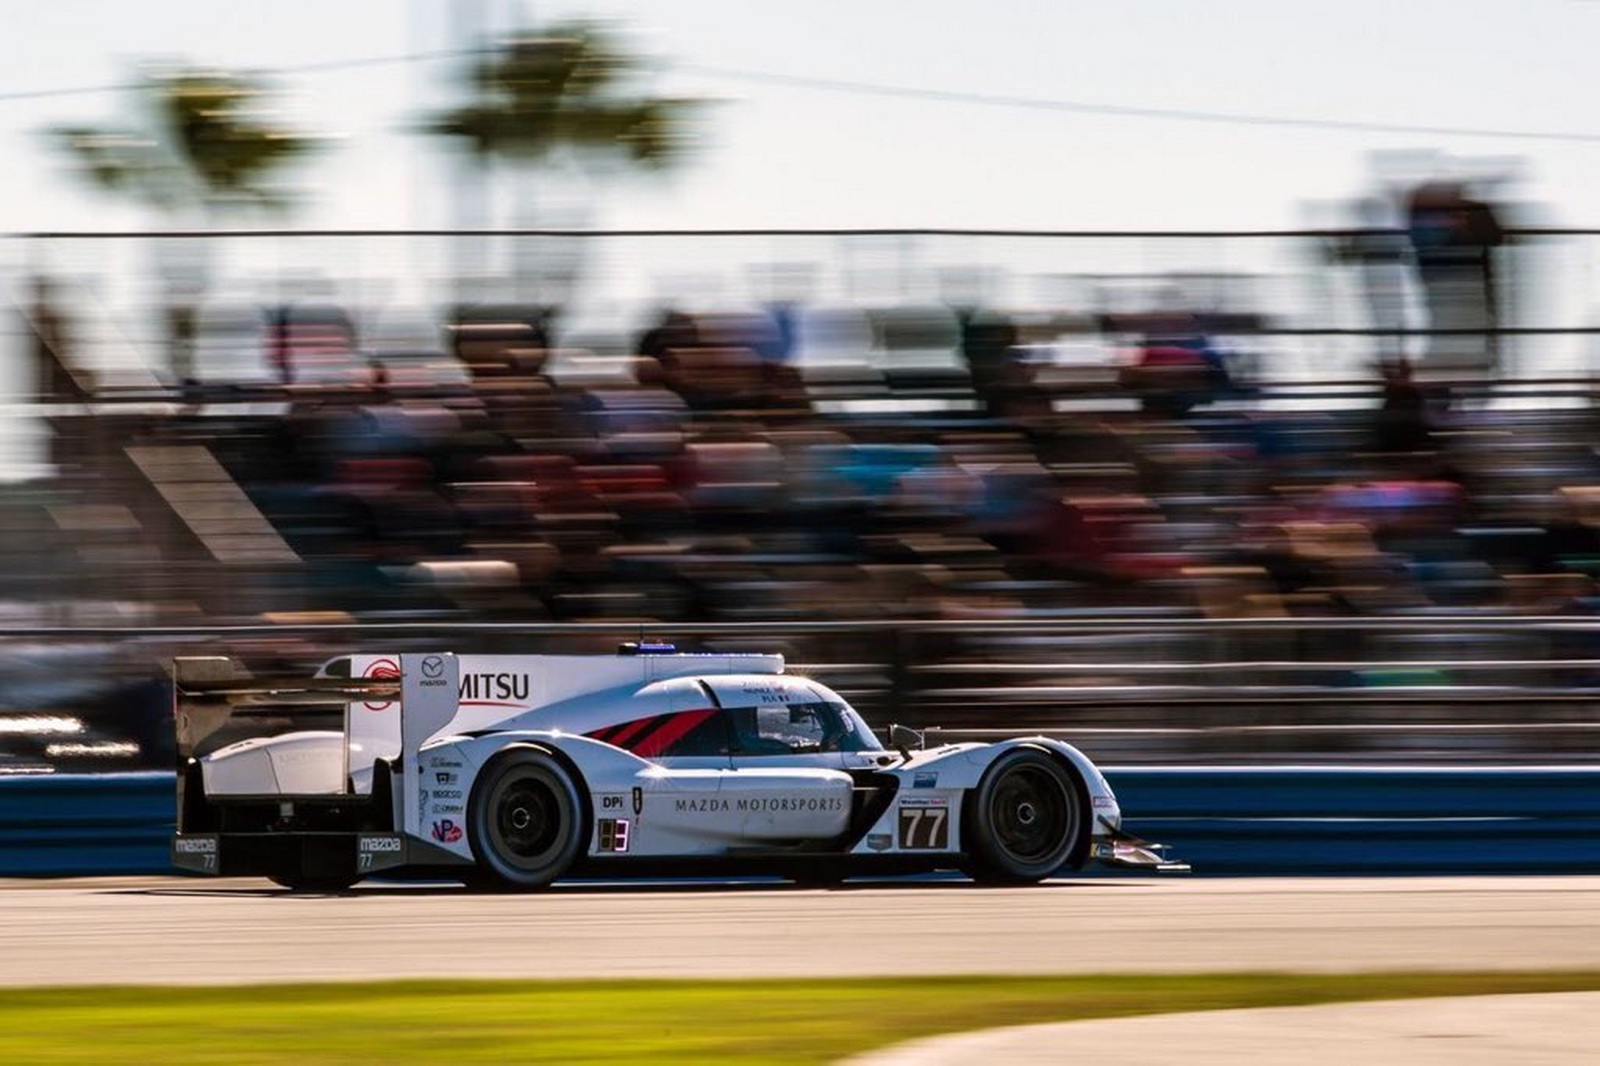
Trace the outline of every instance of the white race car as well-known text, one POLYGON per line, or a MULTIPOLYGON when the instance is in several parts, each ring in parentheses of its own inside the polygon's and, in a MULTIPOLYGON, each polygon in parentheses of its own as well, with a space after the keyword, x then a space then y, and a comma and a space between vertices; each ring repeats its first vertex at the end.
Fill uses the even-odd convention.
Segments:
POLYGON ((617 656, 401 654, 344 656, 327 662, 314 678, 255 678, 232 658, 183 658, 173 661, 178 756, 178 821, 172 849, 175 866, 208 875, 263 875, 294 890, 337 890, 370 875, 457 880, 512 890, 539 889, 561 878, 676 874, 775 875, 820 885, 856 874, 960 870, 980 881, 1027 884, 1096 859, 1118 865, 1185 870, 1154 846, 1124 834, 1117 800, 1099 770, 1072 745, 1041 737, 924 748, 917 733, 894 726, 887 750, 843 698, 813 679, 784 673, 781 655, 679 654, 664 646, 626 645, 617 656), (302 728, 306 715, 319 715, 341 728, 302 728))

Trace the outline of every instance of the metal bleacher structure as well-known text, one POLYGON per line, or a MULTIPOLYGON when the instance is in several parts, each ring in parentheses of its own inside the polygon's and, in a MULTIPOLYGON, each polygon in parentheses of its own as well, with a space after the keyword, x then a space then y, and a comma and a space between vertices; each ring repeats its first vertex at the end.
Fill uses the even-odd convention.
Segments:
MULTIPOLYGON (((1026 729, 1068 736, 1100 761, 1141 765, 1306 762, 1600 764, 1600 617, 1543 614, 1526 605, 1456 611, 1447 607, 1360 617, 1228 617, 1200 609, 1031 610, 1022 617, 807 621, 789 614, 739 621, 475 622, 469 610, 427 619, 328 618, 278 610, 274 590, 297 574, 297 556, 230 473, 238 447, 271 420, 248 412, 292 399, 280 385, 259 382, 185 390, 149 385, 109 388, 46 412, 57 434, 59 477, 17 488, 0 500, 0 543, 13 559, 0 598, 14 605, 0 635, 14 649, 101 649, 118 663, 119 686, 158 676, 164 658, 200 645, 304 657, 360 648, 445 647, 600 650, 644 628, 693 648, 771 648, 827 678, 879 725, 895 720, 962 738, 1026 729), (156 605, 174 599, 197 607, 179 618, 156 605)), ((986 415, 959 365, 897 362, 893 350, 874 365, 802 367, 811 401, 844 417, 981 421, 986 415)), ((1538 421, 1553 442, 1535 458, 1555 464, 1548 474, 1531 467, 1516 491, 1545 492, 1570 474, 1570 455, 1592 456, 1594 382, 1582 373, 1533 374, 1524 367, 1515 383, 1470 375, 1450 384, 1467 405, 1505 397, 1546 398, 1552 405, 1506 416, 1538 421)), ((1364 325, 1267 316, 1239 304, 1225 272, 1212 272, 1205 311, 1231 336, 1264 343, 1361 340, 1378 333, 1364 325)), ((1266 367, 1252 383, 1252 404, 1328 404, 1330 434, 1375 398, 1376 382, 1358 375, 1277 380, 1266 367)), ((1039 362, 1034 385, 1057 409, 1121 410, 1130 402, 1114 366, 1039 362)), ((1351 235, 1317 231, 1270 234, 993 234, 916 231, 918 239, 1037 241, 1337 240, 1351 235)), ((19 769, 48 762, 65 771, 162 764, 146 738, 124 762, 86 754, 47 757, 12 732, 0 741, 19 769)), ((74 707, 92 736, 114 744, 137 732, 119 728, 114 687, 88 703, 14 704, 8 717, 74 707)), ((1596 332, 1583 322, 1511 322, 1493 331, 1521 343, 1596 332)), ((28 239, 47 246, 92 244, 92 235, 36 234, 28 239)), ((1063 461, 1063 473, 1093 479, 1102 460, 1063 461)), ((1577 231, 1525 230, 1525 242, 1581 235, 1577 231)), ((703 238, 712 234, 610 234, 613 239, 703 238)), ((1082 274, 1087 290, 1136 277, 1082 274)), ((308 236, 326 243, 372 235, 325 233, 308 236)), ((260 233, 253 240, 300 240, 309 235, 260 233)), ((734 238, 779 239, 784 233, 729 233, 734 238)), ((1399 330, 1418 339, 1450 330, 1399 330)))

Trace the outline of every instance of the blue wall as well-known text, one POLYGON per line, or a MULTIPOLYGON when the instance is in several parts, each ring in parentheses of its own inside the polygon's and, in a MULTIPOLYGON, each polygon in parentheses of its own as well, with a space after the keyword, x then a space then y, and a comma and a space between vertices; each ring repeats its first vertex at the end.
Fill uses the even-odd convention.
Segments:
POLYGON ((1600 769, 1451 768, 1177 767, 1112 770, 1107 772, 1132 832, 1172 846, 1173 854, 1191 863, 1198 874, 1600 873, 1600 769))
MULTIPOLYGON (((1172 846, 1174 855, 1192 863, 1196 874, 1600 873, 1600 769, 1442 768, 1211 768, 1171 767, 1107 770, 1133 832, 1172 846)), ((169 871, 167 846, 174 815, 174 784, 170 773, 0 778, 0 876, 144 874, 169 871)))
POLYGON ((57 775, 0 777, 0 876, 137 874, 170 872, 168 848, 175 817, 175 782, 172 773, 57 775))

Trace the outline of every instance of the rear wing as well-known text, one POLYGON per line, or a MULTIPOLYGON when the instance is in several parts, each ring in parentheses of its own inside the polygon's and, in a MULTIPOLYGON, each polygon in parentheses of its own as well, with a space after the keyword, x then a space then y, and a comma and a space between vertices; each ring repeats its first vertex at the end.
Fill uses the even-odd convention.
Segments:
POLYGON ((408 653, 397 656, 395 675, 373 678, 255 675, 238 660, 221 657, 181 657, 172 662, 178 810, 172 860, 178 867, 210 874, 257 874, 303 880, 418 863, 460 863, 461 857, 440 850, 421 837, 420 789, 392 780, 422 781, 421 747, 450 724, 457 712, 459 681, 458 657, 450 653, 408 653))
POLYGON ((180 768, 190 760, 239 740, 302 725, 346 715, 349 703, 358 700, 397 700, 402 686, 399 679, 352 679, 282 675, 255 675, 239 660, 226 657, 178 657, 172 661, 176 754, 180 768))
MULTIPOLYGON (((181 809, 183 784, 200 758, 241 741, 301 733, 320 728, 326 735, 338 729, 343 757, 337 780, 320 795, 351 795, 353 775, 372 768, 375 758, 398 758, 402 773, 418 774, 417 752, 455 718, 458 704, 459 666, 453 653, 406 653, 398 656, 398 677, 346 678, 315 676, 254 675, 236 658, 192 657, 173 659, 174 722, 181 809)), ((293 792, 260 792, 261 796, 293 796, 293 792)))
POLYGON ((399 677, 357 678, 293 675, 254 675, 237 659, 222 657, 180 657, 173 660, 174 705, 177 752, 180 762, 221 745, 212 741, 234 717, 282 719, 317 711, 349 716, 352 703, 396 707, 402 750, 413 751, 456 716, 459 681, 457 658, 453 653, 406 653, 399 656, 399 677))

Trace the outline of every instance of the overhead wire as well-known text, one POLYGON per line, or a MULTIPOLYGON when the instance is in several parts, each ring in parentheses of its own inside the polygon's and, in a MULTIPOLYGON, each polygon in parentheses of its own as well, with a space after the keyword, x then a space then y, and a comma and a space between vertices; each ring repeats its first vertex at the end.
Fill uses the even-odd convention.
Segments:
MULTIPOLYGON (((680 73, 720 80, 862 96, 905 99, 954 104, 1143 119, 1231 125, 1313 129, 1327 131, 1575 143, 1600 143, 1600 132, 1493 128, 1416 123, 1399 123, 1337 118, 1134 105, 1090 100, 996 94, 679 62, 669 65, 680 73)), ((495 50, 491 47, 343 58, 255 69, 251 72, 272 75, 312 74, 465 58, 495 50)), ((0 92, 0 103, 126 91, 140 87, 140 81, 0 92)))

